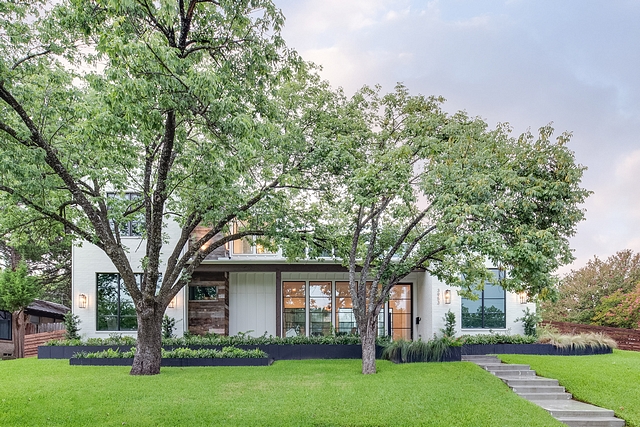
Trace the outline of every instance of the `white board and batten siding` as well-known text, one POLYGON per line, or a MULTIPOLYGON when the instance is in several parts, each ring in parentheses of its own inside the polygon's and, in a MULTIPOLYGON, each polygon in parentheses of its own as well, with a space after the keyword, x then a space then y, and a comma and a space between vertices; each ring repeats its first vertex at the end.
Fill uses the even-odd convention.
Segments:
POLYGON ((236 335, 241 332, 248 333, 252 336, 271 335, 276 337, 276 274, 272 272, 231 272, 229 279, 229 335, 236 335))

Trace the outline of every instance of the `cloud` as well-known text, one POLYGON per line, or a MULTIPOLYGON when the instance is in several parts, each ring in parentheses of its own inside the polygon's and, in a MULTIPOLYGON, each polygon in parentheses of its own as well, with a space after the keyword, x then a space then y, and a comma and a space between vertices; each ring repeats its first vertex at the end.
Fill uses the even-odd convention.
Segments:
POLYGON ((583 265, 594 254, 605 257, 628 247, 639 251, 640 189, 634 176, 640 165, 640 72, 640 51, 635 44, 640 37, 640 3, 619 1, 586 3, 581 0, 528 2, 521 1, 459 0, 440 1, 380 0, 283 0, 277 2, 288 18, 284 33, 286 40, 306 58, 324 66, 322 75, 335 86, 342 86, 349 95, 364 84, 373 85, 379 83, 388 91, 400 80, 414 93, 441 95, 448 99, 445 108, 452 112, 461 109, 484 118, 491 124, 509 121, 517 133, 553 122, 556 129, 574 132, 570 147, 575 151, 578 162, 588 166, 582 185, 595 193, 586 203, 587 220, 578 226, 578 235, 572 239, 578 259, 575 266, 583 265))

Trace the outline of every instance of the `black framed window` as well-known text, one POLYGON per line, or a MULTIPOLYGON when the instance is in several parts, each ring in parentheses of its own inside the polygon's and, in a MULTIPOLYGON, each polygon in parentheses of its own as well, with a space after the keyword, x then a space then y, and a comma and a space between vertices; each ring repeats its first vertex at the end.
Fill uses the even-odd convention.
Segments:
MULTIPOLYGON (((474 329, 478 328, 489 329, 501 329, 506 328, 506 291, 498 284, 486 282, 483 291, 474 291, 474 295, 478 296, 476 300, 466 298, 462 297, 461 316, 461 325, 463 329, 474 329)), ((492 270, 497 283, 504 278, 504 272, 497 270, 492 270)))
MULTIPOLYGON (((102 331, 137 331, 137 318, 135 306, 131 297, 127 290, 121 277, 118 273, 97 273, 97 330, 102 331)), ((136 284, 140 286, 142 274, 135 274, 136 284)))
MULTIPOLYGON (((118 223, 118 229, 121 237, 141 237, 144 229, 144 221, 141 219, 135 219, 133 220, 125 221, 122 223, 118 223)), ((107 197, 110 199, 114 199, 123 200, 127 207, 132 206, 134 201, 140 199, 140 194, 136 193, 125 193, 122 198, 116 193, 107 193, 107 197)), ((110 220, 110 224, 113 230, 116 223, 110 220)), ((115 202, 111 201, 112 205, 115 202)), ((135 216, 140 216, 139 214, 135 216)))
POLYGON ((0 310, 0 340, 12 340, 12 314, 9 312, 0 310))
MULTIPOLYGON (((353 310, 353 304, 349 289, 349 281, 283 281, 282 285, 283 309, 283 335, 288 337, 309 334, 313 336, 326 336, 334 333, 338 335, 353 334, 358 332, 357 324, 353 310)), ((401 283, 394 286, 391 291, 389 300, 382 308, 378 316, 378 336, 390 335, 395 339, 403 338, 408 340, 412 339, 412 283, 401 283)), ((366 284, 371 285, 371 281, 366 284)))
POLYGON ((283 282, 282 286, 283 290, 283 313, 284 317, 283 328, 284 336, 289 337, 306 335, 306 282, 302 281, 290 282, 283 282))
POLYGON ((332 281, 327 281, 317 282, 313 281, 309 283, 309 308, 310 336, 328 336, 333 334, 332 325, 332 281))
POLYGON ((402 339, 408 341, 413 338, 413 316, 411 312, 412 300, 411 283, 399 283, 392 288, 389 294, 388 313, 388 333, 393 340, 402 339))
POLYGON ((189 301, 210 300, 218 300, 218 286, 209 286, 205 287, 201 286, 189 286, 189 301))

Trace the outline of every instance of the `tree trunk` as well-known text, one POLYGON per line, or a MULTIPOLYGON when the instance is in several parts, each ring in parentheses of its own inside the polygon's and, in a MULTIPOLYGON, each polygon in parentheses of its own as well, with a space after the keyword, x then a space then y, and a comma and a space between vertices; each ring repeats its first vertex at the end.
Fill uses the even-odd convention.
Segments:
POLYGON ((377 315, 373 320, 369 319, 372 316, 367 316, 368 318, 366 322, 360 329, 360 333, 362 346, 362 374, 376 374, 376 348, 377 326, 377 315))
POLYGON ((161 325, 163 312, 156 309, 138 310, 138 328, 136 353, 130 373, 132 375, 155 375, 160 373, 162 340, 161 325))
POLYGON ((13 313, 13 333, 14 353, 14 357, 19 358, 24 358, 24 344, 26 321, 24 309, 13 313))

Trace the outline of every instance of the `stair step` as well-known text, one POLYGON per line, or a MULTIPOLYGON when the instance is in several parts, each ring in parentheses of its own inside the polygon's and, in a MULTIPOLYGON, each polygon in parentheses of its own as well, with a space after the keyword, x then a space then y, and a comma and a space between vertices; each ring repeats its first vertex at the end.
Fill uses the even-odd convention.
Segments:
POLYGON ((564 387, 559 386, 558 380, 538 377, 529 365, 512 365, 504 364, 496 358, 484 356, 462 356, 462 360, 473 362, 502 380, 515 392, 520 396, 545 409, 556 419, 572 427, 625 427, 625 421, 614 417, 614 411, 588 404, 572 400, 572 395, 564 391, 564 387))
POLYGON ((614 411, 604 408, 598 407, 581 402, 573 401, 565 402, 567 401, 540 401, 532 400, 533 403, 537 404, 547 411, 553 416, 557 418, 565 418, 576 417, 593 419, 600 418, 610 418, 614 417, 614 411))
POLYGON ((487 370, 530 370, 530 365, 518 364, 512 364, 490 363, 478 363, 478 365, 487 370))
POLYGON ((593 419, 595 418, 579 417, 559 417, 558 420, 572 427, 621 427, 625 426, 625 421, 614 417, 601 418, 593 419))
POLYGON ((524 377, 533 378, 536 376, 535 371, 530 370, 526 371, 518 370, 510 370, 492 371, 488 370, 493 374, 502 379, 515 379, 520 377, 524 377))
POLYGON ((515 392, 520 396, 528 400, 533 400, 537 401, 544 400, 570 400, 573 396, 569 393, 523 393, 515 392))
POLYGON ((509 386, 513 388, 516 387, 532 387, 559 386, 558 380, 539 377, 527 377, 523 378, 508 378, 502 380, 509 386))
POLYGON ((462 355, 461 358, 465 361, 472 361, 493 360, 499 361, 498 357, 497 356, 483 355, 462 355))
POLYGON ((544 385, 523 385, 521 386, 511 386, 514 392, 519 393, 525 393, 529 394, 538 393, 565 393, 565 388, 561 386, 555 385, 550 386, 544 385))

